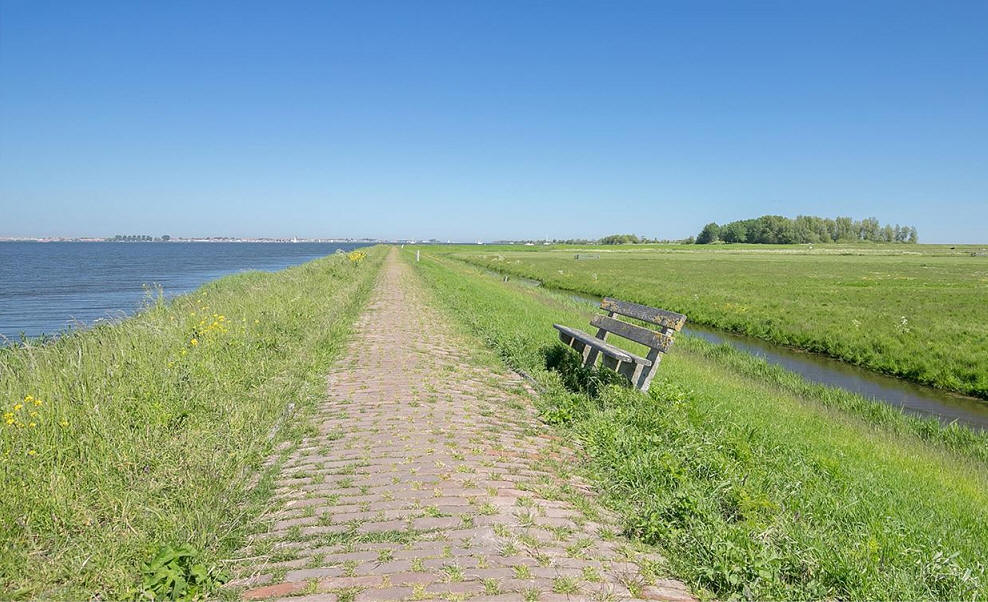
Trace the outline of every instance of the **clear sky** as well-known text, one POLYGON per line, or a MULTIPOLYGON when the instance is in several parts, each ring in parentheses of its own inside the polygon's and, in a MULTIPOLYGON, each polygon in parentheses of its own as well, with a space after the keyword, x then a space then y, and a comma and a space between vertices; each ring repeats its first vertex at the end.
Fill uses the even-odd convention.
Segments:
POLYGON ((179 2, 0 0, 0 236, 117 234, 426 237, 461 240, 536 237, 595 237, 620 231, 673 239, 696 233, 703 224, 767 214, 869 217, 916 226, 924 242, 988 242, 988 2, 580 2, 513 1, 179 2))

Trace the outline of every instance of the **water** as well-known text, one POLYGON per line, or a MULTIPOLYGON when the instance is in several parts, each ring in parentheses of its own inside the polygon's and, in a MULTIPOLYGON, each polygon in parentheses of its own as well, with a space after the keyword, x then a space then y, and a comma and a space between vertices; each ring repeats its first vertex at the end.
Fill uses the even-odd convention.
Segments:
MULTIPOLYGON (((872 371, 823 355, 806 352, 747 336, 693 324, 683 328, 682 333, 717 344, 725 344, 762 358, 767 362, 797 373, 809 381, 845 390, 898 407, 909 413, 926 417, 934 417, 945 423, 956 422, 980 430, 988 430, 988 402, 967 396, 921 385, 872 371)), ((559 291, 578 301, 599 306, 600 298, 567 291, 559 291)), ((541 286, 541 281, 511 276, 511 280, 527 286, 541 286)), ((502 279, 504 274, 487 271, 502 279)))
POLYGON ((716 344, 726 344, 764 359, 769 363, 779 365, 802 376, 809 381, 840 388, 901 408, 912 414, 935 417, 946 423, 955 421, 982 430, 988 430, 988 402, 971 397, 936 389, 868 370, 827 356, 802 351, 750 337, 701 326, 694 325, 683 329, 684 334, 698 337, 716 344))
POLYGON ((0 346, 7 340, 17 340, 23 334, 30 337, 57 333, 71 326, 89 325, 98 320, 122 317, 139 309, 145 295, 145 286, 161 286, 167 297, 188 292, 220 276, 244 270, 275 271, 333 253, 338 249, 349 250, 362 245, 344 243, 55 243, 1 242, 0 247, 0 346))

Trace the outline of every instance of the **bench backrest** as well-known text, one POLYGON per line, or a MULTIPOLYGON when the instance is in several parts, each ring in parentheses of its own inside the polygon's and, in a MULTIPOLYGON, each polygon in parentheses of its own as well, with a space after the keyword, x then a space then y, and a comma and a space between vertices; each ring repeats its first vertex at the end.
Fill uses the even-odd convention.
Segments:
POLYGON ((595 315, 590 324, 598 328, 597 338, 605 338, 608 332, 639 343, 663 354, 672 345, 674 332, 679 331, 686 321, 686 316, 678 313, 610 298, 603 298, 599 308, 609 312, 609 316, 595 315), (613 318, 616 315, 633 318, 659 326, 662 331, 656 331, 613 318))

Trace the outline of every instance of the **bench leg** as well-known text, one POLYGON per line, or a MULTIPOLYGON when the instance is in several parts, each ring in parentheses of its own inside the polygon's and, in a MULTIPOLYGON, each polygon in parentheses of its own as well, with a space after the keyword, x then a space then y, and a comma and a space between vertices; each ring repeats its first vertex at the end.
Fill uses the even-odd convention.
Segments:
POLYGON ((637 382, 636 375, 639 370, 640 365, 633 362, 621 362, 618 372, 627 378, 633 384, 637 382))
POLYGON ((636 364, 633 373, 629 377, 629 378, 636 388, 641 381, 642 375, 644 372, 649 370, 649 367, 647 367, 642 364, 636 364))
POLYGON ((644 368, 638 378, 635 382, 638 389, 644 392, 648 391, 651 382, 661 360, 661 353, 653 349, 648 354, 647 359, 652 360, 652 365, 644 368))
POLYGON ((584 359, 583 364, 586 367, 593 367, 599 354, 598 350, 592 347, 587 346, 583 351, 583 355, 584 359))

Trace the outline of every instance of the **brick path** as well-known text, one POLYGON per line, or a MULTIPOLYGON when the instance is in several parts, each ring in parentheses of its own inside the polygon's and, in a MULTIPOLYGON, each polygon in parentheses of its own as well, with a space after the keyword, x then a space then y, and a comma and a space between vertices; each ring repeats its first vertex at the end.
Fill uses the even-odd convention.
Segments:
POLYGON ((523 380, 506 370, 478 343, 456 333, 433 308, 416 275, 391 252, 371 300, 356 327, 349 349, 329 377, 328 398, 320 409, 318 434, 307 437, 282 466, 271 511, 239 562, 233 587, 243 588, 244 599, 288 597, 294 600, 465 599, 475 600, 648 599, 692 600, 682 584, 655 576, 658 559, 636 551, 595 503, 588 487, 568 471, 575 454, 538 422, 523 380))

